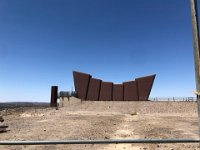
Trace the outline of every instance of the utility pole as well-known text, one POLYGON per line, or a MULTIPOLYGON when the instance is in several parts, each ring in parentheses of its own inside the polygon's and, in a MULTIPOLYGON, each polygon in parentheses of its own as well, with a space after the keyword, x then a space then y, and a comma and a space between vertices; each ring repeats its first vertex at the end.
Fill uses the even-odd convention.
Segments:
POLYGON ((190 0, 191 9, 192 21, 193 38, 194 55, 195 71, 196 86, 196 90, 195 94, 197 95, 198 114, 198 118, 199 132, 199 137, 200 135, 200 50, 199 39, 199 35, 198 18, 198 13, 197 4, 197 0, 190 0))

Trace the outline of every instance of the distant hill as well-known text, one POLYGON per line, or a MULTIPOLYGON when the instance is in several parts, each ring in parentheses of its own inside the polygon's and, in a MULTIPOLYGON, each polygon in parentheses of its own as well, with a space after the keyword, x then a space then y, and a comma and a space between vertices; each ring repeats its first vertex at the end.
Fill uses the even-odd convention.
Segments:
POLYGON ((26 107, 49 107, 50 105, 50 103, 40 102, 6 102, 8 103, 3 102, 5 103, 0 103, 0 110, 3 109, 7 108, 11 108, 26 107))

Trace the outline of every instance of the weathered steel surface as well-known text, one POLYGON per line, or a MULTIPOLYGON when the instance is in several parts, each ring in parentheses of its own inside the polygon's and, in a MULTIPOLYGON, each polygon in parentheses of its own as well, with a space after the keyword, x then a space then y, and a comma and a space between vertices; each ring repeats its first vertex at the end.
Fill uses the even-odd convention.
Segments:
POLYGON ((139 78, 136 78, 137 88, 138 89, 139 101, 147 101, 149 97, 152 87, 154 80, 156 75, 152 75, 148 76, 139 78))
POLYGON ((57 107, 57 103, 58 91, 58 86, 51 86, 51 101, 50 106, 53 107, 57 107))
POLYGON ((124 96, 123 92, 124 94, 123 88, 123 84, 113 84, 113 93, 112 100, 117 101, 123 101, 123 94, 124 96))
POLYGON ((91 78, 89 84, 87 96, 87 100, 94 100, 95 101, 99 100, 100 87, 101 85, 101 80, 97 79, 91 78))
POLYGON ((105 101, 103 100, 108 101, 112 100, 112 95, 113 83, 111 82, 102 82, 101 84, 100 93, 99 100, 105 101))
POLYGON ((124 101, 138 101, 138 93, 137 86, 135 81, 128 81, 130 82, 125 82, 123 83, 124 87, 124 101))
POLYGON ((77 97, 83 100, 86 100, 87 96, 88 87, 91 76, 88 74, 83 73, 75 71, 73 73, 74 81, 75 89, 77 97))
POLYGON ((96 100, 104 101, 102 100, 108 101, 115 100, 120 101, 118 100, 133 101, 137 101, 139 100, 144 101, 148 100, 153 83, 155 76, 155 75, 148 76, 140 78, 136 78, 136 81, 133 81, 125 82, 122 84, 114 84, 114 86, 112 82, 104 82, 98 79, 91 78, 91 75, 75 71, 73 73, 75 89, 76 94, 77 98, 79 98, 83 100, 91 100, 98 101, 96 100))

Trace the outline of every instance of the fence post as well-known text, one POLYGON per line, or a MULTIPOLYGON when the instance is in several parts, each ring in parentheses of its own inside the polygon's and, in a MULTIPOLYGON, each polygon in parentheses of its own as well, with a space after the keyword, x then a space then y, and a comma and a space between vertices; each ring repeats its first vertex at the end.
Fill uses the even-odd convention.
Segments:
POLYGON ((58 86, 51 86, 51 98, 50 107, 57 107, 57 103, 58 91, 58 86))

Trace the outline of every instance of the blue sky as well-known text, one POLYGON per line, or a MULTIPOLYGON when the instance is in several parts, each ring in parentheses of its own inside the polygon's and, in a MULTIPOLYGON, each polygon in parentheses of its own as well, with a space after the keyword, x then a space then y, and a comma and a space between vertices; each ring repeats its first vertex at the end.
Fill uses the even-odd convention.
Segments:
POLYGON ((73 84, 72 71, 75 70, 88 73, 105 81, 111 81, 117 83, 152 74, 157 74, 150 97, 192 96, 195 89, 195 82, 193 52, 191 16, 189 0, 85 0, 0 0, 0 92, 0 102, 7 101, 50 101, 50 85, 58 85, 60 91, 72 90, 73 84))

